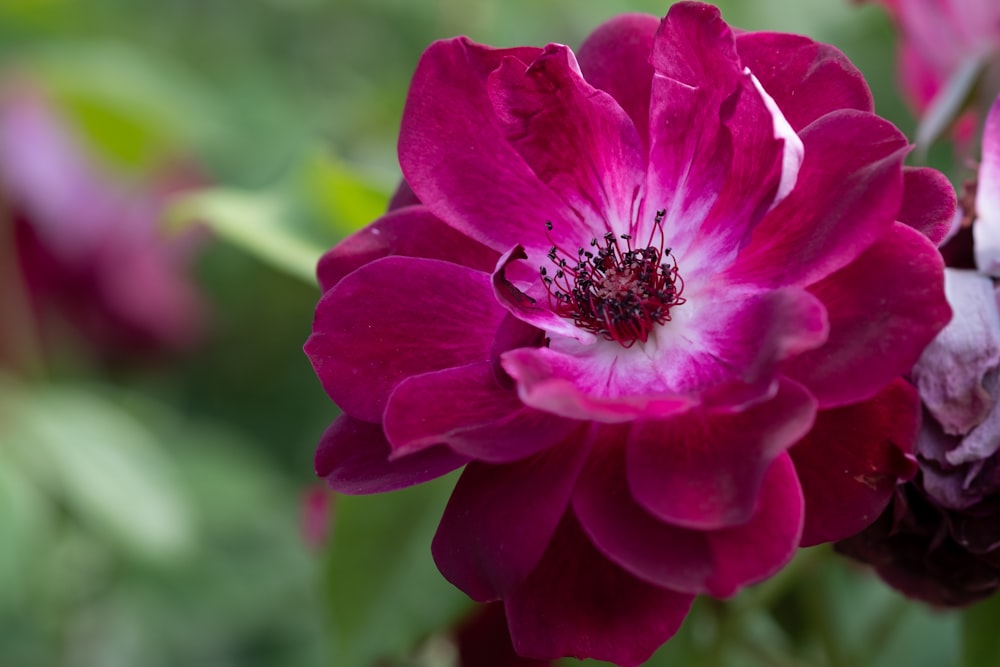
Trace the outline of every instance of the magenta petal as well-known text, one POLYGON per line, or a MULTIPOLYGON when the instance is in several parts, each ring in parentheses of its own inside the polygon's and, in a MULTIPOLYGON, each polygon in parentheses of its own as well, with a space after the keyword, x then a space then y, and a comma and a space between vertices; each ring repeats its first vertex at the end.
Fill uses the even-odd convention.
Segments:
POLYGON ((839 50, 830 45, 818 43, 806 37, 792 34, 761 32, 749 32, 736 35, 737 49, 742 61, 759 80, 775 101, 794 130, 799 131, 823 115, 839 109, 854 109, 871 113, 874 108, 871 94, 862 75, 839 50))
POLYGON ((824 116, 801 131, 805 152, 795 189, 755 228, 749 245, 741 254, 729 272, 733 279, 752 281, 762 285, 808 284, 846 265, 889 230, 899 210, 902 193, 901 163, 909 147, 905 137, 889 122, 870 114, 845 109, 824 116))
POLYGON ((660 22, 659 18, 646 14, 623 14, 612 18, 593 31, 578 49, 577 56, 581 70, 590 84, 609 93, 629 115, 639 133, 644 145, 648 145, 650 92, 653 70, 649 61, 654 37, 660 22))
POLYGON ((826 344, 790 360, 785 364, 785 373, 808 387, 823 408, 848 404, 871 398, 895 378, 907 372, 925 348, 951 317, 943 287, 943 264, 939 253, 924 235, 901 223, 895 223, 888 233, 851 264, 808 288, 826 304, 830 322, 830 335, 826 344))
POLYGON ((411 377, 400 383, 391 394, 385 411, 384 428, 393 449, 393 458, 439 444, 445 444, 460 453, 478 460, 501 463, 523 458, 558 442, 580 424, 525 406, 518 398, 517 393, 498 384, 490 360, 411 377))
POLYGON ((372 494, 396 490, 437 478, 467 463, 469 459, 445 447, 436 447, 425 449, 415 454, 390 461, 390 446, 383 433, 380 425, 358 420, 341 414, 322 435, 315 457, 315 467, 317 475, 324 478, 333 490, 346 494, 372 494))
POLYGON ((574 240, 569 250, 584 245, 607 229, 617 234, 628 232, 639 207, 646 155, 637 131, 628 116, 610 95, 593 87, 583 79, 572 51, 561 45, 549 45, 527 68, 515 58, 507 58, 489 78, 488 89, 498 119, 507 139, 542 182, 560 196, 575 213, 573 222, 551 218, 553 239, 565 238, 574 240), (564 234, 562 228, 568 222, 574 226, 581 221, 589 232, 583 236, 564 234))
POLYGON ((524 580, 537 565, 569 503, 571 492, 589 450, 589 437, 586 430, 582 428, 560 444, 524 460, 501 465, 473 462, 464 471, 446 508, 432 545, 433 555, 439 569, 447 579, 478 602, 499 599, 524 580))
POLYGON ((545 184, 509 142, 502 129, 487 90, 487 79, 504 62, 519 61, 525 69, 540 53, 540 48, 493 49, 473 43, 464 37, 433 43, 423 54, 413 78, 403 115, 399 141, 399 159, 405 177, 416 196, 438 217, 469 236, 501 252, 521 243, 533 255, 543 256, 548 249, 544 223, 548 220, 559 221, 557 232, 589 239, 587 222, 579 219, 565 202, 545 184))
POLYGON ((975 204, 977 218, 974 225, 976 264, 980 271, 995 277, 1000 276, 1000 97, 998 97, 989 111, 983 131, 982 146, 982 158, 979 171, 977 192, 975 204))
POLYGON ((916 460, 909 454, 916 440, 920 418, 920 401, 913 386, 900 378, 875 397, 865 402, 840 408, 819 411, 811 432, 790 450, 805 496, 806 520, 801 546, 807 546, 840 539, 856 534, 877 518, 890 500, 898 482, 908 480, 916 471, 916 460))
POLYGON ((936 246, 940 245, 952 229, 957 207, 954 189, 949 180, 941 172, 928 168, 905 167, 904 172, 904 193, 902 207, 897 217, 898 221, 908 225, 924 234, 936 246))
POLYGON ((708 533, 714 564, 712 575, 707 582, 708 593, 717 597, 731 596, 747 585, 759 582, 773 575, 791 560, 799 545, 804 519, 804 504, 802 490, 794 467, 789 456, 783 453, 776 459, 767 472, 762 484, 758 505, 751 519, 745 524, 708 533))
POLYGON ((712 554, 706 533, 664 523, 650 514, 634 500, 626 479, 625 446, 626 427, 606 428, 605 433, 593 450, 574 492, 573 507, 582 527, 599 551, 612 561, 641 579, 655 585, 693 594, 705 592, 705 584, 713 570, 712 554))
POLYGON ((629 485, 636 500, 655 516, 675 525, 699 529, 718 529, 745 523, 752 517, 766 472, 777 457, 808 432, 815 415, 815 402, 808 392, 793 382, 782 380, 776 397, 734 413, 699 409, 662 421, 637 422, 632 426, 626 461, 629 485))
POLYGON ((494 300, 489 275, 461 266, 436 260, 404 257, 387 257, 365 265, 348 275, 322 297, 317 308, 312 335, 304 347, 327 393, 348 414, 368 421, 379 422, 389 394, 398 383, 410 376, 490 359, 493 336, 506 313, 494 300))
POLYGON ((406 181, 402 179, 390 199, 387 210, 391 212, 398 209, 411 206, 420 205, 421 203, 406 181))
POLYGON ((496 252, 452 229, 432 215, 425 207, 417 206, 398 209, 389 213, 345 239, 322 257, 317 270, 320 286, 325 293, 352 271, 379 258, 395 255, 445 260, 490 273, 498 257, 496 252))
POLYGON ((659 646, 676 633, 688 612, 693 596, 661 588, 642 582, 610 562, 598 553, 582 531, 575 517, 567 512, 541 561, 528 579, 506 597, 505 603, 510 630, 515 648, 519 654, 540 659, 553 659, 564 656, 585 657, 609 661, 621 667, 636 667, 646 661, 659 646))

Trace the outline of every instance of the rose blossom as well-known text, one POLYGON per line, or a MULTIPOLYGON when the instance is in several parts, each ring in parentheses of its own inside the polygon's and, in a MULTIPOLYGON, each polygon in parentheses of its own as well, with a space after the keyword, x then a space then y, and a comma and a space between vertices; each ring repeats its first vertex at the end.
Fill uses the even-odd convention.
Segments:
POLYGON ((920 472, 918 479, 899 487, 893 501, 877 522, 858 535, 837 544, 838 551, 875 565, 884 580, 908 595, 939 605, 963 605, 984 598, 1000 588, 1000 372, 1000 317, 995 279, 1000 277, 1000 97, 988 114, 984 130, 982 157, 973 209, 965 214, 971 221, 977 270, 946 270, 946 293, 956 316, 925 350, 912 372, 924 405, 924 417, 917 449, 920 472))
POLYGON ((708 4, 681 2, 664 19, 626 14, 601 26, 574 55, 565 45, 494 49, 461 38, 433 43, 417 65, 403 117, 398 151, 405 181, 388 213, 329 252, 318 266, 323 293, 306 350, 325 389, 344 412, 324 434, 316 456, 317 471, 340 493, 371 493, 399 489, 465 466, 432 544, 437 565, 447 578, 477 601, 502 600, 516 651, 539 660, 571 655, 638 665, 678 629, 696 593, 727 597, 781 569, 798 546, 841 538, 869 524, 886 504, 898 477, 912 475, 918 404, 914 390, 899 378, 948 319, 940 256, 922 231, 936 236, 954 215, 954 193, 936 171, 902 169, 908 143, 895 127, 873 114, 871 96, 859 72, 837 50, 796 35, 734 32, 708 4))

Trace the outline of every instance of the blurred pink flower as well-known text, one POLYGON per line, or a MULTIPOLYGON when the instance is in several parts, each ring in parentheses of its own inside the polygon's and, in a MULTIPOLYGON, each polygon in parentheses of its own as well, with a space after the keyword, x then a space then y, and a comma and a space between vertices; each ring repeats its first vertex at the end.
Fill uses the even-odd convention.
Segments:
POLYGON ((902 168, 909 144, 894 126, 873 114, 871 95, 858 71, 834 48, 791 34, 733 32, 710 5, 681 1, 663 18, 627 14, 601 26, 574 55, 565 45, 494 49, 460 38, 432 44, 417 66, 404 113, 398 153, 406 182, 389 213, 327 253, 318 270, 323 292, 306 350, 325 389, 344 412, 325 433, 316 456, 317 472, 341 493, 389 492, 465 466, 434 539, 433 554, 444 576, 479 602, 502 600, 517 653, 542 660, 570 654, 637 666, 676 631, 696 593, 725 597, 778 571, 800 546, 852 535, 880 514, 900 477, 911 476, 919 406, 914 389, 900 379, 950 317, 935 243, 954 215, 954 192, 938 172, 902 168))
MULTIPOLYGON (((884 5, 892 15, 900 30, 899 69, 902 86, 918 114, 923 114, 947 85, 950 80, 975 59, 1000 63, 1000 4, 994 0, 873 0, 884 5)), ((975 123, 965 122, 960 132, 971 135, 975 123)))
POLYGON ((202 324, 203 307, 198 292, 185 275, 191 249, 191 238, 165 239, 157 226, 168 196, 193 178, 184 173, 164 174, 153 184, 131 182, 98 163, 37 87, 20 80, 9 82, 0 95, 0 193, 8 218, 13 222, 18 260, 44 338, 60 338, 59 328, 68 323, 85 336, 99 356, 115 359, 187 346, 196 340, 202 324))

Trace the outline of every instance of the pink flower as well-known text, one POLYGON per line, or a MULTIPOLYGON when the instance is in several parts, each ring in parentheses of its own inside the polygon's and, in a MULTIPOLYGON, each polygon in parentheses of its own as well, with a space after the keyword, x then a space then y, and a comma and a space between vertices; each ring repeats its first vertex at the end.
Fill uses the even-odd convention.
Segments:
POLYGON ((102 357, 113 359, 188 346, 200 334, 203 307, 198 292, 185 275, 191 239, 165 240, 157 227, 168 192, 181 183, 162 183, 155 187, 133 185, 120 175, 113 174, 84 149, 81 141, 38 89, 21 80, 9 82, 0 98, 0 192, 13 227, 20 267, 45 339, 58 338, 65 322, 74 326, 102 357))
MULTIPOLYGON (((951 80, 964 68, 969 67, 977 60, 1000 62, 1000 4, 992 0, 881 0, 898 24, 901 35, 899 50, 899 69, 902 86, 915 109, 921 114, 925 112, 951 80)), ((974 126, 966 122, 969 133, 974 126)))
POLYGON ((937 172, 902 168, 909 144, 893 126, 873 114, 871 95, 857 70, 834 48, 795 35, 733 32, 709 5, 681 2, 664 19, 628 14, 599 27, 575 55, 566 47, 492 49, 460 38, 432 44, 417 66, 404 114, 398 152, 406 183, 389 213, 330 251, 318 267, 323 293, 306 350, 325 389, 344 412, 325 433, 316 456, 317 471, 339 492, 372 494, 422 482, 465 465, 434 540, 433 552, 441 573, 477 601, 503 600, 516 651, 537 660, 573 655, 638 665, 676 631, 696 593, 725 597, 778 571, 800 546, 852 535, 879 515, 900 476, 912 475, 918 404, 914 390, 899 378, 948 319, 940 256, 923 232, 937 235, 954 216, 954 192, 937 172))

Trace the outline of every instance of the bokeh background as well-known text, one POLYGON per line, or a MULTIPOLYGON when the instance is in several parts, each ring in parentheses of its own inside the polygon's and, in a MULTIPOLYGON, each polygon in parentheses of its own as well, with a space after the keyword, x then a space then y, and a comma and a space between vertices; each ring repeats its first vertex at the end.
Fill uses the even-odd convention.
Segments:
MULTIPOLYGON (((181 173, 172 198, 156 198, 154 221, 164 244, 186 246, 176 270, 192 281, 202 301, 191 341, 127 351, 75 331, 72 319, 38 315, 29 283, 7 278, 33 259, 20 252, 12 204, 0 208, 0 261, 6 263, 0 299, 0 569, 0 667, 221 665, 225 666, 456 667, 454 629, 474 609, 437 574, 429 555, 429 541, 454 478, 376 498, 331 498, 312 475, 312 452, 321 432, 336 414, 301 351, 319 294, 311 273, 320 252, 379 214, 399 177, 394 145, 409 77, 422 50, 434 39, 461 34, 495 45, 578 43, 602 20, 627 10, 663 14, 671 3, 641 0, 432 0, 0 0, 0 101, 31 91, 65 126, 104 178, 130 193, 154 191, 181 173)), ((905 600, 823 548, 806 551, 781 576, 726 603, 700 600, 681 632, 650 665, 850 665, 938 667, 995 656, 998 611, 985 604, 966 614, 936 612, 905 600)), ((915 123, 895 89, 893 27, 880 9, 839 0, 734 0, 717 2, 729 23, 745 28, 799 32, 839 46, 865 72, 879 109, 912 137, 915 123)), ((948 147, 938 147, 931 158, 957 180, 948 147)))

